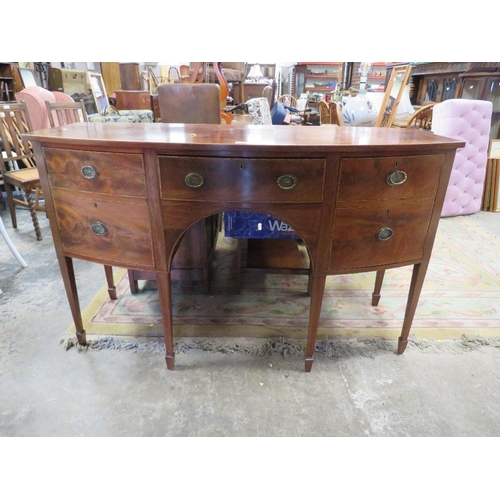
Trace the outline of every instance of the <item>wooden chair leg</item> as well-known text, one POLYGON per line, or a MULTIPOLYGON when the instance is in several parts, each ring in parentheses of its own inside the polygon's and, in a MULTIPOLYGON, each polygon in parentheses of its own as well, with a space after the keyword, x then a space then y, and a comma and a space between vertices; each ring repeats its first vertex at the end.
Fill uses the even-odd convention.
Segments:
POLYGON ((45 206, 40 204, 40 199, 44 196, 40 187, 39 187, 35 189, 35 207, 37 211, 44 211, 45 213, 47 218, 48 218, 48 214, 46 209, 45 206))
POLYGON ((26 194, 26 199, 31 216, 33 223, 37 239, 38 240, 42 240, 42 236, 38 221, 38 218, 36 210, 31 191, 27 189, 26 194))
POLYGON ((36 188, 35 190, 35 194, 34 199, 35 206, 37 209, 40 205, 40 198, 41 192, 39 188, 36 188))
POLYGON ((374 290, 372 294, 372 306, 378 306, 381 296, 380 294, 383 281, 385 272, 385 270, 381 270, 376 272, 376 277, 374 290))
POLYGON ((11 216, 12 225, 15 230, 17 227, 17 219, 16 215, 15 206, 12 190, 12 186, 6 183, 4 183, 4 185, 6 193, 7 202, 11 216))

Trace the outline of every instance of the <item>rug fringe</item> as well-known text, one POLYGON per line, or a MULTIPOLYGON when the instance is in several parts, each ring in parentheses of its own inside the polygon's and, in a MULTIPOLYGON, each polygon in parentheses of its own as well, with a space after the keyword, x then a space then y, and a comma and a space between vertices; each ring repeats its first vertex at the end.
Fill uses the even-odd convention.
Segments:
MULTIPOLYGON (((274 353, 278 353, 284 356, 305 356, 305 346, 299 341, 291 342, 283 338, 262 340, 256 339, 240 339, 236 340, 211 338, 195 339, 176 339, 174 347, 176 353, 185 352, 192 349, 229 354, 236 353, 254 356, 269 356, 274 353)), ((356 356, 373 357, 377 351, 395 351, 396 341, 384 339, 327 339, 316 342, 315 351, 331 358, 343 358, 356 356)), ((458 340, 426 340, 410 335, 409 340, 409 348, 415 348, 422 352, 439 353, 437 352, 456 354, 473 351, 485 346, 500 348, 500 338, 485 338, 480 336, 464 335, 458 340)), ((83 346, 78 343, 76 336, 71 337, 66 336, 61 338, 60 342, 66 350, 74 348, 79 352, 109 350, 124 350, 165 354, 165 346, 163 342, 155 341, 140 342, 135 339, 126 341, 111 337, 105 337, 89 341, 83 346)))

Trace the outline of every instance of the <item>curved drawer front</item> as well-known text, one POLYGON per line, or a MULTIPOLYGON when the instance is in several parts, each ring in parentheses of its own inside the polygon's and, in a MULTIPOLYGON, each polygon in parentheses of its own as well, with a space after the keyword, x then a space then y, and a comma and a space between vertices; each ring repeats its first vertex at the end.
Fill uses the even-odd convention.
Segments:
POLYGON ((378 200, 388 200, 410 198, 434 198, 439 182, 439 171, 444 161, 444 155, 427 155, 423 156, 387 157, 353 158, 346 158, 341 161, 338 202, 347 202, 367 200, 373 201, 378 200))
POLYGON ((49 177, 52 187, 61 187, 74 190, 140 197, 146 197, 145 173, 141 154, 136 154, 94 152, 45 148, 44 153, 49 177))
POLYGON ((322 202, 325 170, 325 159, 253 159, 168 157, 160 155, 159 160, 160 167, 161 197, 168 200, 231 201, 283 203, 301 203, 322 202))
POLYGON ((427 233, 433 206, 433 200, 417 202, 403 206, 399 204, 386 204, 379 207, 372 207, 365 209, 352 208, 336 210, 329 270, 334 271, 345 269, 365 268, 415 260, 422 257, 423 247, 427 233))
POLYGON ((119 202, 93 199, 85 197, 75 197, 73 192, 57 189, 52 192, 58 219, 58 223, 64 251, 77 256, 101 259, 106 262, 113 262, 117 265, 122 264, 131 266, 153 267, 154 262, 152 244, 152 238, 149 222, 149 211, 146 202, 134 199, 133 203, 123 203, 119 202))

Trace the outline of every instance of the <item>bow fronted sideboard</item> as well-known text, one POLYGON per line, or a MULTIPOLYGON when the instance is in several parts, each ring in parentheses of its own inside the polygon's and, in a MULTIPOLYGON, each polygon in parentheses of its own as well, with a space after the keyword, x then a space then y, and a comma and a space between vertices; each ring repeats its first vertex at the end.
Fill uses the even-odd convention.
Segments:
POLYGON ((193 125, 150 123, 79 123, 64 127, 37 131, 27 135, 35 152, 58 259, 79 342, 85 344, 85 331, 82 322, 72 258, 83 259, 103 264, 156 273, 162 316, 168 369, 174 369, 174 349, 171 298, 171 263, 175 250, 185 231, 199 220, 222 212, 236 210, 260 212, 278 218, 295 229, 307 247, 311 263, 309 283, 310 309, 304 370, 311 371, 326 276, 377 270, 374 300, 376 304, 384 271, 389 268, 413 265, 406 311, 398 344, 398 354, 404 351, 426 273, 455 153, 464 143, 418 130, 381 128, 232 125, 193 125))

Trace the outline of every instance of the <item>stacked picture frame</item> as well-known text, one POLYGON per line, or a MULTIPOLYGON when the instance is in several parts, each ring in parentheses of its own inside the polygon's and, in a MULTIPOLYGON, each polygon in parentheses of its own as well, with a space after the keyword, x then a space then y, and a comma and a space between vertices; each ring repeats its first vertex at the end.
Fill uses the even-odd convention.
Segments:
POLYGON ((491 140, 487 160, 482 209, 484 211, 500 212, 500 139, 495 140, 491 140))

